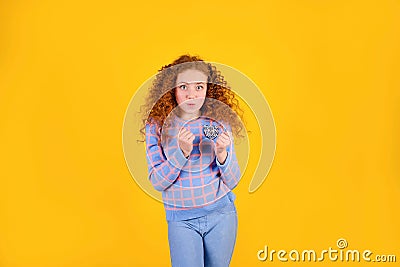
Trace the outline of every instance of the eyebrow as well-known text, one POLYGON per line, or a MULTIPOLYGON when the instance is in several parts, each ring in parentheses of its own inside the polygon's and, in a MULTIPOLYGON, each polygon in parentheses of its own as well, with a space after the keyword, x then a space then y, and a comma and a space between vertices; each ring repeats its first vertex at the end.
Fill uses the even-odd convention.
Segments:
POLYGON ((185 82, 181 81, 183 82, 177 82, 177 84, 185 84, 194 83, 199 84, 208 83, 205 81, 199 81, 189 82, 185 82))

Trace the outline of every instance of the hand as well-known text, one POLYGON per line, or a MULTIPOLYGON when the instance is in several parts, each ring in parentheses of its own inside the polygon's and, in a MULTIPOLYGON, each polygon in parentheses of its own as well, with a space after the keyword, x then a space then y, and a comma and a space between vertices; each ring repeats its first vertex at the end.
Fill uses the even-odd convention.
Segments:
POLYGON ((216 147, 215 145, 216 151, 216 155, 219 162, 219 163, 224 164, 227 157, 227 147, 230 146, 231 142, 231 139, 227 132, 223 132, 223 133, 219 135, 216 141, 216 147))
POLYGON ((195 138, 195 136, 190 131, 185 128, 182 127, 178 135, 178 142, 179 146, 183 153, 186 158, 189 156, 193 148, 193 142, 195 138))

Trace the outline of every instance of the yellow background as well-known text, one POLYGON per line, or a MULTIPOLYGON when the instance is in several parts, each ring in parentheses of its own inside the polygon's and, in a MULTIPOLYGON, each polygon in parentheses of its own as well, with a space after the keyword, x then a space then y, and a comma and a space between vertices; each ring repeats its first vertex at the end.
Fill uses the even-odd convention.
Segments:
POLYGON ((0 2, 0 174, 0 267, 32 267, 169 266, 167 228, 163 206, 145 194, 133 180, 125 163, 122 148, 122 127, 125 110, 136 89, 162 66, 170 62, 183 53, 197 54, 210 61, 220 62, 236 68, 252 79, 262 90, 273 112, 277 134, 277 149, 271 170, 264 184, 253 194, 248 193, 248 174, 235 190, 239 221, 238 237, 231 266, 289 266, 293 265, 350 266, 347 262, 287 263, 258 261, 256 253, 266 245, 272 249, 299 250, 336 248, 336 240, 342 237, 348 241, 349 249, 370 250, 376 254, 395 254, 400 262, 400 196, 400 91, 400 2, 395 0, 377 1, 287 1, 248 1, 237 3, 230 1, 108 1, 4 1, 0 2))

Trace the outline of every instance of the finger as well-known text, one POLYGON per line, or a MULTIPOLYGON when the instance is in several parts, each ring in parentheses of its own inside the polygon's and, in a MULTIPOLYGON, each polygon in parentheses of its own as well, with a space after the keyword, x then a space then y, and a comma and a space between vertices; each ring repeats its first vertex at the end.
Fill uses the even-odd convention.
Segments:
POLYGON ((230 138, 228 136, 224 135, 223 135, 221 137, 220 135, 219 141, 223 143, 229 143, 230 142, 230 138))
POLYGON ((225 142, 223 140, 219 139, 218 141, 217 139, 216 145, 219 146, 224 146, 225 144, 225 142))
POLYGON ((189 141, 193 141, 195 138, 195 136, 191 133, 190 133, 186 135, 187 140, 189 141))
POLYGON ((224 141, 227 146, 231 144, 231 140, 229 138, 225 140, 224 141))
POLYGON ((183 129, 180 134, 180 138, 187 139, 188 139, 191 134, 192 133, 184 128, 183 129))
POLYGON ((224 135, 221 135, 219 139, 220 140, 223 142, 227 142, 229 139, 230 138, 224 135))
POLYGON ((222 146, 226 147, 230 145, 230 139, 220 138, 222 139, 217 140, 217 146, 222 146))
POLYGON ((191 137, 195 135, 191 132, 192 131, 187 130, 186 131, 186 136, 191 137))
POLYGON ((183 136, 181 140, 183 140, 185 142, 189 143, 193 143, 193 142, 195 138, 195 137, 194 135, 190 133, 191 134, 189 134, 185 136, 183 136))
POLYGON ((220 135, 223 136, 225 138, 230 139, 230 135, 226 132, 224 132, 220 135))
POLYGON ((188 139, 186 135, 184 134, 180 134, 178 137, 179 140, 184 141, 188 139))
POLYGON ((185 128, 181 128, 179 132, 179 134, 181 134, 182 135, 187 133, 189 131, 185 128))
POLYGON ((218 135, 218 139, 223 138, 225 137, 225 133, 224 132, 218 135))
POLYGON ((232 138, 230 134, 229 136, 229 133, 226 133, 225 136, 226 136, 226 140, 230 143, 232 142, 232 138))
POLYGON ((224 131, 224 134, 231 138, 232 136, 232 132, 228 131, 224 131))

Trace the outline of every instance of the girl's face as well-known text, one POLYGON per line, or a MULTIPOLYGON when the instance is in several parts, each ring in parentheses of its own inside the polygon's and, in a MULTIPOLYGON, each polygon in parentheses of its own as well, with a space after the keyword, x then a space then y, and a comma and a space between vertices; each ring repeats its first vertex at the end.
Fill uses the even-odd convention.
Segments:
POLYGON ((178 74, 176 82, 175 95, 176 100, 179 106, 183 116, 187 118, 190 117, 199 116, 201 107, 202 107, 205 100, 207 89, 207 76, 202 72, 198 70, 192 69, 188 69, 178 74))

